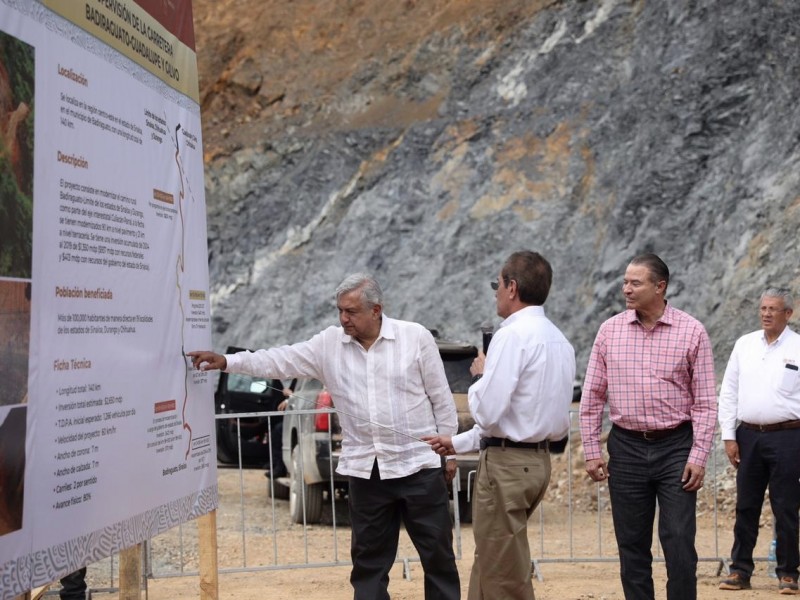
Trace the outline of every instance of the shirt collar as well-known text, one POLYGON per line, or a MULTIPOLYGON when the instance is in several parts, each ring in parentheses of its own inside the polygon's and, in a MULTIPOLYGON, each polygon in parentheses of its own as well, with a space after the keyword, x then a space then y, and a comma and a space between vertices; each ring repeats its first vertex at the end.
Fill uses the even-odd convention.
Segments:
MULTIPOLYGON (((661 316, 657 319, 656 324, 673 325, 674 315, 674 309, 667 303, 661 316)), ((637 315, 635 309, 628 309, 625 311, 626 315, 626 319, 629 324, 640 323, 637 315)))
POLYGON ((378 337, 376 340, 381 338, 394 340, 396 337, 396 329, 394 325, 394 320, 389 318, 385 313, 382 313, 382 318, 381 329, 378 337))
POLYGON ((545 316, 544 310, 543 306, 527 306, 509 315, 498 327, 504 327, 518 320, 527 316, 545 316))
POLYGON ((788 324, 772 344, 769 344, 762 328, 761 332, 761 336, 760 338, 763 342, 765 346, 777 346, 781 345, 788 335, 787 332, 789 329, 788 324))

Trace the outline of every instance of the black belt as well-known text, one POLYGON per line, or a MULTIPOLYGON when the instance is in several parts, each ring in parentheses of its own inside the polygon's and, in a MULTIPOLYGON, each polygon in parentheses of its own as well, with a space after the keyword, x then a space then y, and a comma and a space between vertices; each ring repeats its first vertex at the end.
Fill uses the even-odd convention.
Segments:
POLYGON ((549 440, 545 440, 540 442, 519 442, 507 439, 508 438, 490 437, 483 437, 480 442, 480 448, 484 449, 488 447, 498 447, 524 449, 531 449, 548 451, 549 447, 549 440))
POLYGON ((691 421, 686 421, 673 428, 657 430, 642 431, 626 429, 614 424, 613 428, 619 432, 628 436, 649 441, 654 441, 664 439, 682 431, 691 425, 691 421))
POLYGON ((741 426, 745 428, 762 432, 767 432, 800 428, 800 419, 771 424, 754 424, 743 422, 741 422, 741 426))

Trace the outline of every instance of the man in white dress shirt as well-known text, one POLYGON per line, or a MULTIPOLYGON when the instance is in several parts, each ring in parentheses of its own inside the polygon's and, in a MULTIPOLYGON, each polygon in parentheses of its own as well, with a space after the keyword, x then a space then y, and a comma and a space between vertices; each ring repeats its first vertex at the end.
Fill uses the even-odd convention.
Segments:
POLYGON ((726 453, 731 463, 737 470, 737 490, 736 517, 729 576, 721 581, 719 589, 732 590, 750 589, 750 578, 754 570, 753 553, 759 530, 759 523, 765 492, 769 486, 771 507, 775 519, 777 539, 776 550, 779 593, 789 595, 798 594, 799 537, 800 483, 800 378, 797 371, 800 366, 800 335, 788 328, 787 324, 793 312, 792 296, 787 289, 769 288, 761 296, 760 315, 762 329, 745 335, 737 340, 727 365, 719 396, 719 420, 726 453))
POLYGON ((369 275, 361 273, 347 277, 335 291, 341 327, 329 327, 305 342, 269 349, 223 356, 205 351, 188 353, 196 369, 217 369, 272 378, 311 377, 324 382, 338 410, 343 435, 342 452, 336 471, 349 477, 349 502, 352 530, 351 555, 353 566, 350 577, 355 600, 388 600, 389 572, 396 558, 400 525, 402 521, 419 554, 425 574, 425 600, 455 600, 460 598, 460 584, 452 544, 452 530, 445 476, 451 479, 455 471, 455 461, 449 461, 444 475, 440 460, 420 438, 425 435, 454 434, 457 430, 457 412, 433 334, 419 324, 387 318, 382 312, 383 298, 379 284, 369 275))
POLYGON ((531 558, 527 535, 527 521, 545 494, 551 473, 549 442, 563 439, 569 433, 569 412, 576 366, 573 347, 558 328, 545 316, 543 307, 552 283, 552 268, 544 257, 532 251, 519 251, 508 258, 492 286, 496 291, 497 314, 504 319, 491 341, 487 356, 479 355, 471 367, 476 379, 468 393, 470 410, 476 423, 473 429, 455 436, 441 435, 427 438, 433 450, 444 456, 481 450, 473 500, 473 532, 475 540, 475 555, 469 583, 469 600, 534 600, 531 576, 531 558))

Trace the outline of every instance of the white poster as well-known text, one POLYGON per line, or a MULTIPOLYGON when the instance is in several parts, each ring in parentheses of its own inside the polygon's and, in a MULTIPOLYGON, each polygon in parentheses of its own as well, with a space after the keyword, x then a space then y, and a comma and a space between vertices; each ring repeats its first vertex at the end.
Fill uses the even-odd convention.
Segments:
MULTIPOLYGON (((113 0, 24 2, 3 0, 0 4, 0 102, 3 116, 0 167, 0 379, 11 382, 0 394, 0 600, 5 600, 216 508, 217 499, 212 391, 206 374, 192 371, 182 352, 211 346, 201 128, 193 58, 193 37, 174 35, 162 21, 144 9, 157 2, 113 0), (187 80, 195 91, 186 94, 187 80)), ((172 2, 172 11, 190 11, 190 2, 172 2)))

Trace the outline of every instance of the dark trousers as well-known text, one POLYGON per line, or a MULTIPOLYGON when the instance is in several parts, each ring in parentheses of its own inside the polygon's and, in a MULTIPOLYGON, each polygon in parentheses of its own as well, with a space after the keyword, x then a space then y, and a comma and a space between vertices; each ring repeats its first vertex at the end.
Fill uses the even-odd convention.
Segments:
POLYGON ((85 600, 87 587, 85 579, 87 569, 84 567, 67 575, 60 579, 60 583, 62 587, 60 591, 60 600, 85 600))
POLYGON ((695 547, 696 521, 696 493, 683 491, 681 479, 693 441, 692 427, 684 426, 669 437, 654 441, 634 438, 613 426, 607 444, 610 459, 608 482, 616 537, 620 556, 621 578, 626 600, 651 600, 655 598, 652 574, 652 545, 654 516, 657 502, 659 509, 658 534, 663 549, 667 572, 667 600, 693 600, 697 598, 696 583, 697 554, 695 547))
POLYGON ((288 473, 283 460, 282 451, 283 425, 283 416, 270 417, 270 437, 269 441, 270 457, 269 469, 273 477, 284 477, 288 473))
POLYGON ((407 477, 381 480, 376 461, 370 479, 349 477, 349 502, 352 531, 351 554, 353 565, 350 581, 354 589, 354 600, 388 600, 389 572, 397 556, 400 526, 403 523, 419 555, 424 572, 425 600, 458 600, 460 596, 460 584, 452 544, 452 525, 449 509, 449 500, 442 469, 424 469, 407 477))
POLYGON ((800 506, 800 429, 761 432, 741 427, 737 428, 737 442, 739 447, 740 463, 737 472, 737 488, 736 519, 734 529, 734 541, 731 553, 731 572, 738 572, 749 579, 754 569, 753 554, 759 530, 759 523, 765 492, 769 486, 771 508, 775 519, 777 564, 776 573, 779 578, 786 576, 797 578, 800 558, 798 530, 799 526, 798 513, 800 506))

